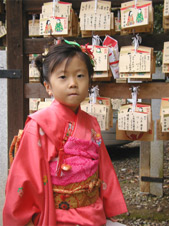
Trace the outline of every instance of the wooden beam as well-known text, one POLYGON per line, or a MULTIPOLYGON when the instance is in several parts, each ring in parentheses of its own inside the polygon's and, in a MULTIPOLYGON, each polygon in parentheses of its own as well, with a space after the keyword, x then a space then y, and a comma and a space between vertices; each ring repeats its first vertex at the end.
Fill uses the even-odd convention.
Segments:
MULTIPOLYGON (((24 6, 25 10, 31 12, 31 11, 33 12, 37 11, 37 12, 39 11, 40 13, 41 9, 41 8, 44 2, 51 2, 51 0, 24 0, 24 6)), ((68 2, 72 3, 72 6, 74 10, 79 10, 80 8, 81 2, 89 1, 87 0, 66 0, 66 2, 68 2)), ((120 6, 122 2, 125 2, 125 0, 114 0, 116 1, 112 1, 112 6, 115 7, 120 6)))
POLYGON ((135 83, 137 84, 129 83, 125 84, 109 83, 100 83, 99 86, 99 91, 101 96, 105 96, 113 98, 131 98, 131 92, 130 88, 133 86, 139 86, 139 89, 138 98, 143 99, 162 99, 160 98, 169 96, 169 83, 164 83, 162 82, 156 83, 150 82, 152 83, 140 83, 142 84, 135 83))
MULTIPOLYGON (((25 39, 24 42, 24 50, 25 54, 29 54, 36 53, 38 54, 43 52, 46 45, 54 43, 53 42, 53 38, 51 37, 47 37, 49 38, 32 38, 34 39, 29 38, 25 39)), ((169 40, 169 34, 154 34, 156 35, 150 34, 142 34, 141 37, 142 37, 142 41, 141 45, 146 46, 153 47, 155 51, 159 50, 162 51, 163 47, 163 43, 169 40)), ((119 49, 123 46, 131 45, 133 35, 123 35, 125 36, 118 35, 114 35, 113 38, 114 38, 118 41, 119 49)), ((85 44, 87 43, 92 44, 92 38, 71 37, 67 37, 66 39, 71 40, 76 40, 80 45, 85 44)), ((100 37, 103 39, 104 39, 104 37, 100 37)))
POLYGON ((45 46, 46 46, 51 43, 53 43, 53 38, 49 38, 51 37, 47 38, 32 38, 34 39, 29 38, 25 39, 24 42, 24 53, 27 54, 34 54, 32 53, 40 54, 44 52, 44 50, 45 46))
MULTIPOLYGON (((40 54, 44 52, 45 45, 46 46, 47 46, 54 43, 54 38, 52 37, 48 37, 44 38, 36 38, 30 39, 32 38, 26 38, 24 41, 24 53, 27 54, 31 54, 35 53, 40 54)), ((85 44, 87 43, 92 44, 92 39, 90 38, 73 37, 67 37, 69 38, 65 38, 67 39, 71 41, 72 41, 76 40, 80 45, 85 44)))
MULTIPOLYGON (((24 2, 24 7, 25 11, 28 11, 33 13, 34 12, 39 12, 39 13, 41 12, 41 8, 44 2, 51 2, 51 0, 26 0, 22 1, 24 2)), ((79 10, 80 8, 81 2, 90 1, 88 0, 66 0, 66 2, 68 2, 72 3, 72 6, 74 10, 79 10)), ((112 0, 111 3, 112 7, 120 7, 122 2, 123 3, 127 1, 125 0, 112 0)), ((153 4, 157 4, 165 2, 162 0, 152 0, 153 4)), ((107 1, 111 1, 109 0, 104 0, 107 1)))
MULTIPOLYGON (((143 99, 160 99, 163 97, 169 97, 169 83, 162 83, 164 82, 157 83, 153 82, 149 83, 140 83, 142 84, 134 83, 125 83, 127 84, 121 83, 105 83, 101 82, 103 83, 94 83, 99 85, 99 91, 101 96, 106 96, 112 98, 117 98, 121 99, 122 98, 126 99, 131 98, 131 90, 128 90, 133 86, 139 86, 139 91, 138 98, 143 99)), ((38 83, 29 83, 25 84, 25 98, 47 98, 49 97, 44 88, 42 84, 38 83)))
POLYGON ((26 84, 25 85, 25 90, 24 95, 25 93, 25 98, 50 98, 50 97, 47 93, 44 87, 41 83, 28 83, 26 84))

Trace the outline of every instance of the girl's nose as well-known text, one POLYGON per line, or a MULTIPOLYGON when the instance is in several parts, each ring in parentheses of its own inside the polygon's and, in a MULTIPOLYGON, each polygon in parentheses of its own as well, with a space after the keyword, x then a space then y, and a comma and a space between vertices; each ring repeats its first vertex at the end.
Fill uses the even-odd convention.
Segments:
POLYGON ((74 88, 77 87, 77 81, 75 77, 71 77, 69 82, 69 86, 70 88, 74 88))

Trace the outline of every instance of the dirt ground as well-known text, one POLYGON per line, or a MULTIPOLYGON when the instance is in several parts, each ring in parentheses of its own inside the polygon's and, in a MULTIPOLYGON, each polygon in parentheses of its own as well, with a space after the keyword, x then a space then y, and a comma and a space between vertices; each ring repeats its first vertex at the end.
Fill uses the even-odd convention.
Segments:
MULTIPOLYGON (((139 142, 133 142, 133 143, 119 147, 108 147, 108 151, 111 158, 117 174, 126 202, 128 209, 128 213, 117 217, 118 222, 125 224, 128 226, 138 225, 139 226, 143 225, 144 226, 165 226, 169 225, 169 179, 165 179, 163 185, 163 197, 157 197, 150 194, 140 193, 139 182, 139 142)), ((169 142, 165 142, 164 157, 164 177, 169 177, 169 142)))

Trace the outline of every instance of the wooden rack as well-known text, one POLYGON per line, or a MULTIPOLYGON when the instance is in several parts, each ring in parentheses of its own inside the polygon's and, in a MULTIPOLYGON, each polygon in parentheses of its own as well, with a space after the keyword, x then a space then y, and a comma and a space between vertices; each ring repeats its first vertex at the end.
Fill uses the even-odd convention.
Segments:
MULTIPOLYGON (((52 0, 6 0, 7 34, 7 43, 8 53, 7 57, 8 65, 8 69, 20 69, 23 75, 21 79, 8 79, 8 147, 10 144, 13 136, 17 134, 18 130, 24 127, 25 121, 29 112, 29 98, 43 98, 49 97, 41 84, 29 83, 29 60, 28 55, 34 53, 42 53, 45 45, 51 42, 53 38, 28 38, 28 18, 30 18, 30 14, 40 14, 42 5, 45 2, 49 2, 52 0)), ((160 99, 169 96, 169 83, 161 82, 144 82, 140 84, 130 83, 132 84, 118 84, 111 82, 99 82, 100 95, 114 98, 131 98, 131 93, 128 89, 133 86, 140 86, 140 90, 138 98, 145 99, 160 99)), ((162 143, 157 144, 152 142, 141 142, 140 163, 140 176, 150 176, 150 153, 151 153, 150 149, 153 149, 153 154, 155 149, 158 149, 158 144, 161 149, 162 143)), ((164 42, 169 40, 169 34, 141 34, 142 38, 142 45, 152 47, 156 50, 162 50, 164 42)), ((124 35, 126 36, 115 35, 114 38, 118 40, 119 47, 126 45, 131 45, 131 39, 132 35, 124 35)), ((67 2, 71 2, 74 10, 78 13, 82 1, 72 0, 66 0, 67 2)), ((145 182, 141 182, 140 186, 142 192, 149 192, 150 183, 145 182)), ((68 38, 72 40, 76 39, 80 44, 91 43, 91 38, 81 38, 68 38)), ((112 0, 112 7, 120 7, 121 3, 127 0, 112 0)), ((152 0, 153 4, 163 3, 163 0, 152 0)), ((157 166, 151 165, 157 169, 157 166)), ((156 152, 158 157, 159 158, 158 152, 156 152)), ((156 176, 159 176, 158 171, 156 176)), ((161 194, 161 187, 160 189, 160 196, 161 194)))
MULTIPOLYGON (((29 72, 28 65, 29 63, 28 54, 37 53, 42 53, 46 44, 52 41, 52 38, 28 38, 28 14, 39 13, 41 12, 42 3, 52 1, 50 0, 7 0, 6 10, 7 18, 7 29, 8 65, 8 69, 21 69, 23 75, 21 79, 13 79, 8 81, 8 101, 9 115, 8 119, 9 131, 9 143, 11 142, 12 138, 17 132, 19 128, 23 128, 29 109, 28 98, 41 98, 48 97, 42 85, 38 84, 28 83, 29 79, 29 72)), ((159 99, 165 96, 169 96, 169 84, 162 82, 143 82, 145 83, 139 84, 140 88, 139 98, 148 99, 159 99)), ((111 82, 103 82, 99 84, 100 94, 104 96, 108 96, 112 98, 130 98, 131 96, 129 88, 136 84, 118 84, 111 82)), ((141 35, 143 40, 141 45, 152 47, 156 50, 163 50, 163 42, 169 40, 169 34, 160 34, 156 35, 150 34, 141 35)), ((123 45, 130 45, 132 35, 123 36, 115 35, 114 38, 118 40, 120 48, 123 45)), ((82 1, 68 0, 66 2, 72 2, 74 10, 78 12, 82 1)), ((81 38, 68 38, 72 40, 76 39, 81 45, 88 42, 91 43, 91 38, 81 38)), ((120 7, 121 3, 127 0, 115 1, 112 0, 112 7, 120 7)), ((163 0, 153 0, 153 4, 163 3, 163 0)))

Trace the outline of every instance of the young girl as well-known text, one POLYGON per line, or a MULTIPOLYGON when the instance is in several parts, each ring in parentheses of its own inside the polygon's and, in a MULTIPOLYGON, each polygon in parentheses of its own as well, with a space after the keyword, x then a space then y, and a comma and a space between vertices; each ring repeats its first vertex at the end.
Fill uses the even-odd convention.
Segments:
POLYGON ((102 226, 106 224, 106 219, 122 213, 127 212, 126 206, 117 177, 102 139, 100 129, 96 119, 81 110, 80 104, 88 94, 90 80, 93 73, 93 66, 89 55, 82 51, 77 43, 72 44, 62 43, 51 48, 47 55, 35 61, 41 73, 43 83, 49 95, 54 97, 54 100, 50 106, 33 114, 28 116, 18 151, 10 170, 6 188, 6 200, 3 213, 4 226, 36 225, 41 226, 71 226, 75 225, 92 226, 102 226))

